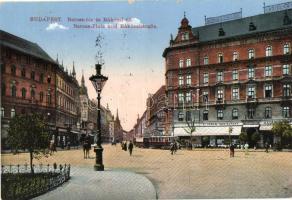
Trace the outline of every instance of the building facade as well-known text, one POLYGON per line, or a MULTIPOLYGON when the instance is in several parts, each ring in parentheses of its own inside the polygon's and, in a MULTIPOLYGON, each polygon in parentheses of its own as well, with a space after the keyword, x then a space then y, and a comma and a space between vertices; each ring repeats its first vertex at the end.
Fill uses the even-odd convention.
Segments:
MULTIPOLYGON (((192 28, 187 18, 183 18, 175 39, 171 35, 170 45, 164 50, 163 55, 165 59, 165 79, 168 110, 166 118, 166 134, 182 137, 190 135, 184 131, 190 121, 195 122, 196 130, 194 134, 197 138, 197 142, 215 145, 224 143, 230 136, 235 143, 241 131, 246 131, 249 139, 258 133, 261 139, 257 145, 262 145, 266 142, 274 144, 271 132, 273 122, 285 119, 292 121, 291 115, 292 103, 291 94, 292 80, 291 71, 292 59, 291 55, 292 35, 292 10, 288 9, 229 21, 192 28)), ((250 146, 254 144, 249 140, 250 146)))
POLYGON ((79 123, 79 112, 80 114, 79 105, 79 85, 76 79, 76 75, 74 63, 73 61, 72 73, 64 69, 63 63, 57 67, 56 72, 56 124, 57 134, 55 139, 57 145, 62 147, 67 146, 69 141, 69 145, 75 145, 78 143, 80 136, 79 127, 77 127, 79 123))
POLYGON ((1 137, 3 146, 5 146, 5 139, 7 136, 7 131, 9 127, 9 122, 11 118, 18 114, 21 114, 35 112, 43 114, 47 119, 49 123, 49 128, 51 133, 55 132, 56 108, 56 101, 55 103, 56 95, 56 72, 57 64, 41 47, 36 44, 1 30, 0 31, 1 57, 0 65, 1 63, 1 137))

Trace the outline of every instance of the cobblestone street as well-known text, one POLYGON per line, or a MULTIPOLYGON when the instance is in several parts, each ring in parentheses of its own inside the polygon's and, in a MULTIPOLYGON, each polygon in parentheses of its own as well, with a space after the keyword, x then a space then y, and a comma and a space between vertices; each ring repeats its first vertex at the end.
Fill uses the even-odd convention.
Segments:
MULTIPOLYGON (((157 189, 159 198, 163 199, 168 198, 180 199, 183 198, 269 198, 292 197, 292 153, 286 152, 272 152, 268 153, 262 152, 250 152, 247 156, 243 152, 235 151, 235 158, 229 158, 229 150, 197 150, 193 151, 183 150, 178 151, 175 155, 171 155, 168 150, 144 149, 134 148, 133 156, 130 157, 128 152, 122 151, 119 145, 116 146, 104 145, 104 164, 107 169, 129 170, 145 176, 150 179, 157 189)), ((93 166, 95 160, 93 151, 90 152, 91 159, 83 159, 83 153, 81 149, 77 150, 63 151, 59 151, 49 158, 43 158, 39 160, 34 160, 34 164, 43 163, 43 164, 56 162, 58 164, 69 163, 73 166, 93 166)), ((17 155, 7 154, 2 154, 2 165, 29 163, 29 156, 26 152, 17 155)))

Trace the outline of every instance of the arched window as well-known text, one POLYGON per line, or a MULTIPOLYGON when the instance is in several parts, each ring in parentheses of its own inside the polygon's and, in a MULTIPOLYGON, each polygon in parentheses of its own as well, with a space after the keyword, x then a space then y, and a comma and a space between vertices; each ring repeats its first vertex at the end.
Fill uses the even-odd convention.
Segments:
POLYGON ((288 43, 284 44, 283 51, 284 54, 289 54, 290 52, 290 45, 291 44, 288 43))
POLYGON ((16 74, 16 67, 17 66, 13 65, 11 67, 11 74, 15 76, 16 74))
POLYGON ((24 66, 21 70, 21 76, 24 77, 25 77, 26 73, 24 66))
POLYGON ((40 92, 40 102, 43 102, 43 92, 40 92))
POLYGON ((22 88, 22 98, 25 98, 26 96, 26 89, 24 88, 22 88))
POLYGON ((12 108, 11 111, 11 118, 13 118, 14 117, 16 113, 14 108, 12 108))
POLYGON ((223 63, 224 62, 223 55, 222 53, 218 53, 218 63, 223 63))
POLYGON ((11 90, 11 95, 12 97, 16 97, 16 86, 14 85, 12 85, 11 90))
POLYGON ((35 97, 35 92, 33 88, 31 90, 31 98, 34 99, 35 97))
POLYGON ((266 49, 266 57, 272 56, 272 47, 271 46, 267 46, 266 49))

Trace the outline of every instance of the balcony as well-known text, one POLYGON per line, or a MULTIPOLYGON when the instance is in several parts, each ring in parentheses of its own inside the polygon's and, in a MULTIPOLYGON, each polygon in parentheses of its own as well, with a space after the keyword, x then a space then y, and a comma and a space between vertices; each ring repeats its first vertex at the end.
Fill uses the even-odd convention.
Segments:
POLYGON ((288 106, 292 104, 292 98, 291 94, 288 96, 282 96, 281 99, 281 106, 288 106))
POLYGON ((247 96, 246 99, 246 103, 247 107, 253 107, 257 106, 258 102, 258 99, 255 97, 251 96, 247 96))
POLYGON ((225 107, 225 100, 222 98, 217 98, 215 102, 215 105, 216 109, 224 109, 225 107))

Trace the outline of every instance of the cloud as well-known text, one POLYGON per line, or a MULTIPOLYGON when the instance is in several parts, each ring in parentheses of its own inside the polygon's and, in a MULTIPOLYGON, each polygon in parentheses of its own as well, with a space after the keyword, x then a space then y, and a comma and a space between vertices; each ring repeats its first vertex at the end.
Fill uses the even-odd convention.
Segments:
POLYGON ((52 23, 47 26, 49 27, 46 27, 46 30, 49 31, 59 29, 64 30, 68 30, 69 28, 60 24, 59 25, 56 21, 55 23, 52 23))

